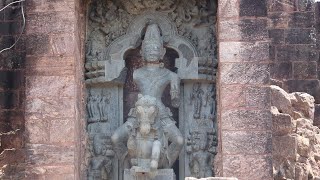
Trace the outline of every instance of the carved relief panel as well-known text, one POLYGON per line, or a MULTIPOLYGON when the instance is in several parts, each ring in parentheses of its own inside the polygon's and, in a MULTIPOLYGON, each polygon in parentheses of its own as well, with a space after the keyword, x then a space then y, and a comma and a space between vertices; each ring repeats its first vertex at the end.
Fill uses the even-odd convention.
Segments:
POLYGON ((186 152, 184 161, 186 169, 185 170, 185 175, 189 177, 203 178, 204 177, 211 177, 214 175, 213 168, 213 163, 214 157, 216 153, 217 139, 215 117, 216 102, 215 99, 215 88, 214 84, 208 83, 203 83, 197 82, 192 84, 185 84, 185 90, 184 99, 186 100, 184 104, 185 114, 184 119, 185 123, 184 125, 185 135, 187 139, 185 144, 186 152))
MULTIPOLYGON (((125 126, 134 126, 135 122, 140 122, 135 112, 141 105, 146 111, 151 105, 157 108, 158 115, 154 115, 152 129, 150 137, 158 139, 162 131, 169 132, 164 125, 156 126, 157 122, 163 122, 163 112, 166 111, 167 116, 179 130, 183 139, 181 150, 175 151, 181 156, 174 162, 170 162, 166 168, 173 168, 177 179, 184 179, 184 177, 207 177, 214 176, 213 167, 213 160, 216 153, 217 140, 216 127, 216 100, 215 81, 217 64, 216 55, 215 28, 216 4, 215 0, 162 0, 158 1, 150 0, 122 0, 118 1, 106 0, 92 0, 88 5, 88 12, 85 74, 87 87, 87 130, 89 139, 88 146, 88 179, 123 179, 123 170, 128 168, 125 162, 125 157, 118 154, 132 154, 129 142, 135 142, 129 134, 122 147, 118 146, 116 138, 120 129, 125 126), (162 57, 153 62, 147 63, 144 51, 148 51, 143 45, 152 26, 159 31, 162 46, 166 52, 162 57), (181 86, 172 88, 176 82, 181 86), (160 86, 164 86, 163 90, 157 91, 160 86), (166 75, 170 83, 166 84, 166 75), (156 81, 148 85, 147 81, 156 81), (154 70, 153 66, 156 66, 158 70, 154 70), (143 103, 149 104, 146 108, 143 103), (137 74, 143 72, 141 77, 137 74), (144 67, 147 71, 141 71, 144 67), (162 107, 168 110, 161 110, 162 107)), ((138 131, 129 131, 135 137, 140 136, 138 131)), ((167 148, 176 141, 169 138, 167 148)), ((131 158, 131 165, 137 159, 131 158)), ((159 169, 161 164, 159 160, 159 169)))

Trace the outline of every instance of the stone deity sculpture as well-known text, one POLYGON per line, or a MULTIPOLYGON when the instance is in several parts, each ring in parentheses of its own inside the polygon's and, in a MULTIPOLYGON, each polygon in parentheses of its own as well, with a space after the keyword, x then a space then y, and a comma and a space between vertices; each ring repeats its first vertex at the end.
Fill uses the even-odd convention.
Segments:
POLYGON ((114 155, 113 151, 108 149, 108 148, 105 143, 105 138, 100 137, 99 135, 95 135, 93 139, 92 151, 93 156, 91 160, 90 161, 89 167, 88 180, 105 180, 112 179, 112 173, 111 175, 112 165, 112 159, 114 155))
POLYGON ((207 132, 203 131, 193 131, 191 135, 191 142, 189 142, 190 146, 187 147, 187 151, 191 153, 190 160, 190 169, 193 176, 198 178, 211 177, 212 175, 212 170, 210 166, 207 165, 213 164, 212 163, 214 155, 208 151, 209 146, 208 145, 208 136, 207 132))
POLYGON ((194 117, 195 119, 199 119, 201 115, 202 101, 202 97, 204 93, 202 89, 201 88, 201 84, 199 83, 195 83, 193 86, 193 91, 190 96, 190 104, 192 101, 196 101, 194 103, 194 117))
POLYGON ((215 100, 216 98, 215 96, 216 92, 215 92, 216 90, 214 86, 213 85, 209 85, 211 86, 208 86, 207 91, 205 97, 205 105, 204 105, 205 107, 209 105, 210 109, 210 112, 208 117, 211 119, 213 119, 215 115, 216 104, 215 100))
POLYGON ((165 106, 161 100, 162 95, 167 85, 170 85, 170 91, 172 106, 177 107, 179 106, 179 96, 180 80, 177 74, 163 67, 161 60, 165 54, 165 50, 159 28, 155 23, 147 27, 144 39, 142 43, 141 54, 145 62, 144 66, 134 71, 133 78, 139 89, 141 94, 148 99, 152 99, 152 105, 144 105, 138 101, 135 108, 132 109, 126 122, 116 130, 112 137, 112 141, 114 145, 114 149, 120 161, 124 162, 126 168, 138 165, 140 160, 152 158, 151 164, 151 168, 170 168, 178 157, 184 143, 183 137, 179 130, 176 126, 169 108, 165 106), (145 128, 148 130, 143 129, 143 126, 139 126, 144 123, 149 125, 145 128), (141 147, 137 148, 132 148, 139 144, 141 147), (145 113, 150 114, 145 117, 145 113), (130 161, 126 161, 129 157, 130 161), (159 152, 159 146, 161 150, 159 152), (132 158, 129 156, 135 156, 132 158))

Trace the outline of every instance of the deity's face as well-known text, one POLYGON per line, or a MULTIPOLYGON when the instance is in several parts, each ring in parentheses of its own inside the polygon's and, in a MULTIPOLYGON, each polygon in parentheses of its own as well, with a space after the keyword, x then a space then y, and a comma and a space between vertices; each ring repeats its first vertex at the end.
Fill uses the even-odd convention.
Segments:
POLYGON ((95 137, 93 147, 95 155, 101 155, 103 150, 103 145, 100 139, 96 138, 95 137))
POLYGON ((158 61, 162 59, 165 53, 166 52, 161 43, 148 43, 144 44, 141 51, 141 55, 142 55, 144 60, 150 62, 158 61))
POLYGON ((196 133, 198 134, 194 134, 195 143, 194 145, 194 149, 197 150, 205 150, 207 146, 207 134, 205 133, 196 133))
POLYGON ((102 15, 103 9, 101 5, 98 5, 96 9, 97 13, 100 15, 102 15))

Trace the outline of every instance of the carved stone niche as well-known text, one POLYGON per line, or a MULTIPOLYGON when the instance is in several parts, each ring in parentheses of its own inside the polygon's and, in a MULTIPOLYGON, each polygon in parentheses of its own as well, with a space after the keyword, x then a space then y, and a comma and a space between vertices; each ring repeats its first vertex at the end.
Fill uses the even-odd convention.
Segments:
MULTIPOLYGON (((181 81, 178 91, 179 107, 174 106, 172 86, 168 85, 159 95, 165 107, 173 114, 169 116, 179 129, 184 140, 184 144, 178 159, 172 165, 176 178, 181 180, 187 177, 201 178, 214 176, 213 160, 216 154, 217 138, 216 121, 215 74, 217 66, 216 55, 215 28, 216 2, 207 0, 194 1, 186 0, 162 0, 158 1, 148 0, 122 0, 118 1, 104 0, 93 0, 88 7, 88 19, 85 73, 87 90, 87 131, 89 139, 88 146, 88 180, 123 179, 124 170, 128 168, 122 159, 115 155, 120 151, 112 142, 112 138, 116 130, 129 120, 139 101, 138 94, 142 93, 138 83, 134 80, 133 73, 147 65, 143 60, 140 52, 142 43, 145 37, 146 29, 152 24, 158 27, 166 53, 159 63, 162 69, 166 69, 181 81)), ((150 73, 150 76, 161 76, 163 75, 150 73)), ((155 122, 159 121, 156 115, 155 122)))

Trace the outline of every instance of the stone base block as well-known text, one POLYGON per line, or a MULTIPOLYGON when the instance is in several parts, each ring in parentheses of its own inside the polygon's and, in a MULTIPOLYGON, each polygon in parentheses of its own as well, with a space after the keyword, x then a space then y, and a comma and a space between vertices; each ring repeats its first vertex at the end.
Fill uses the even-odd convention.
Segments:
POLYGON ((191 177, 186 177, 185 180, 239 180, 237 178, 231 177, 232 178, 224 177, 215 177, 201 178, 199 179, 191 177))
MULTIPOLYGON (((173 169, 159 169, 157 172, 157 174, 152 180, 176 180, 176 177, 174 172, 173 169)), ((146 173, 137 173, 133 172, 129 169, 125 169, 124 172, 124 180, 151 180, 146 173)))

